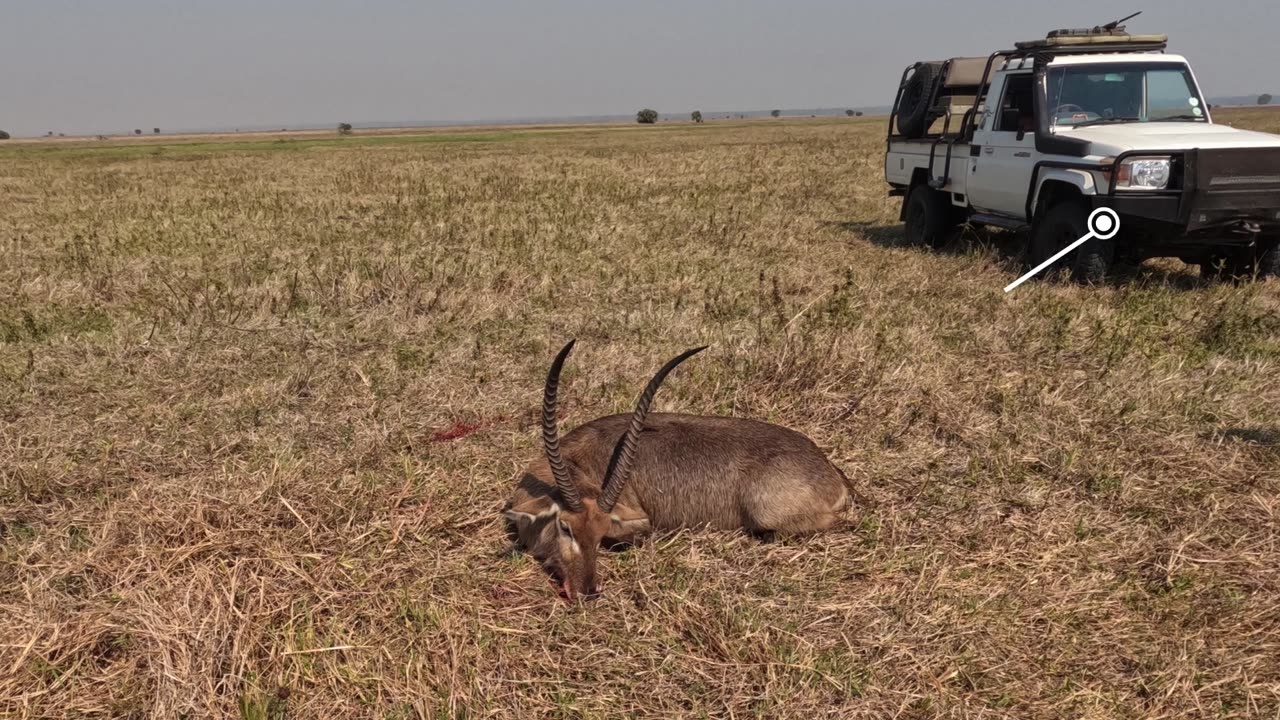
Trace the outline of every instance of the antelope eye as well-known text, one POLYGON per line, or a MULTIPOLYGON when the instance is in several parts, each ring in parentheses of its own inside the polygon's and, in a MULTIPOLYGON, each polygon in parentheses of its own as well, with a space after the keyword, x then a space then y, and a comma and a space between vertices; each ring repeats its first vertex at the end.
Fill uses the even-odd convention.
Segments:
POLYGON ((568 524, 562 521, 558 521, 559 528, 561 533, 566 535, 570 538, 573 539, 573 533, 571 529, 568 524))

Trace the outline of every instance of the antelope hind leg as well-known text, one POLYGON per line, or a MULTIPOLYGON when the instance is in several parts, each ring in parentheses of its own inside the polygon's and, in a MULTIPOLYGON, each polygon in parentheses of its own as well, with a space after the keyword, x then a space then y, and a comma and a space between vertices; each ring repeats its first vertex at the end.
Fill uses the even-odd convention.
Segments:
POLYGON ((767 497, 758 498, 748 504, 747 529, 757 535, 763 534, 769 537, 780 535, 796 536, 812 534, 830 529, 841 521, 850 506, 848 491, 841 486, 838 497, 833 500, 820 498, 813 489, 807 488, 799 492, 780 493, 767 497))

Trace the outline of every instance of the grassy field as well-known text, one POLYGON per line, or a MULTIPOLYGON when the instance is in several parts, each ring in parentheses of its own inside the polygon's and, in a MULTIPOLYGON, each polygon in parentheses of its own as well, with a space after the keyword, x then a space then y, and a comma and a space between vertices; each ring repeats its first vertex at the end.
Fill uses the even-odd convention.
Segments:
MULTIPOLYGON (((1280 283, 1206 284, 1179 263, 1152 263, 1106 288, 1030 282, 1007 297, 1001 289, 1022 271, 1005 237, 967 235, 939 253, 898 247, 897 203, 884 194, 881 121, 824 120, 456 133, 246 141, 22 143, 0 149, 0 717, 318 718, 363 717, 1101 718, 1280 717, 1280 283), (775 421, 811 434, 865 496, 841 530, 807 540, 763 543, 737 535, 681 532, 602 559, 604 597, 573 607, 557 599, 534 561, 510 551, 498 511, 518 469, 538 454, 534 419, 549 358, 568 337, 580 339, 561 385, 565 427, 629 408, 651 371, 685 347, 712 344, 670 378, 656 402, 661 410, 733 414, 775 421)), ((1221 120, 1280 130, 1280 113, 1234 111, 1221 120)))

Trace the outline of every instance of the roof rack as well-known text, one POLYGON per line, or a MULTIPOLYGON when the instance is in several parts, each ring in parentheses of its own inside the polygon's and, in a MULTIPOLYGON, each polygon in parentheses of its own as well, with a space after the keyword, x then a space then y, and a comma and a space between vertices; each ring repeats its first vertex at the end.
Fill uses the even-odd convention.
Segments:
POLYGON ((1134 35, 1128 33, 1123 23, 1142 13, 1138 12, 1119 20, 1089 28, 1069 28, 1050 31, 1044 39, 1015 43, 1016 50, 1027 52, 1040 52, 1054 54, 1075 54, 1111 52, 1158 51, 1167 47, 1168 35, 1158 34, 1134 35))
POLYGON ((1027 41, 1015 43, 1016 50, 1024 54, 1036 54, 1059 55, 1101 53, 1134 52, 1155 52, 1164 50, 1167 46, 1168 39, 1167 35, 1083 35, 1048 37, 1042 40, 1027 41))

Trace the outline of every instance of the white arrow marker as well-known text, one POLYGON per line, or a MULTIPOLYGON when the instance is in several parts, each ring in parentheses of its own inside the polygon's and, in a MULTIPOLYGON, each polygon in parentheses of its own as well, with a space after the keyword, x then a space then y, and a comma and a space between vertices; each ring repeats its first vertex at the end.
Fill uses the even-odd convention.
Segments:
POLYGON ((1120 226, 1119 215, 1113 210, 1106 207, 1100 207, 1092 211, 1088 219, 1089 232, 1060 251, 1004 288, 1004 292, 1008 293, 1084 243, 1091 239, 1109 240, 1118 233, 1120 226))

